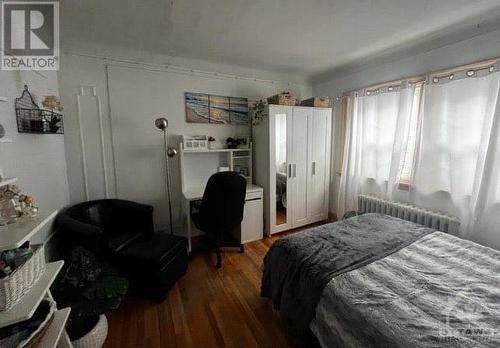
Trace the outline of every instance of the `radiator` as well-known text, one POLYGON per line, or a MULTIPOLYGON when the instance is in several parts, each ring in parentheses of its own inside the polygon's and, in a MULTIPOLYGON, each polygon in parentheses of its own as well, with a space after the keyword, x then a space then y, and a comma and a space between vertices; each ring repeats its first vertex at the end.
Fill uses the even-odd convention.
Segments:
POLYGON ((358 195, 358 213, 379 213, 389 215, 419 224, 444 232, 453 234, 457 234, 460 222, 457 218, 419 208, 405 203, 397 203, 366 195, 358 195))

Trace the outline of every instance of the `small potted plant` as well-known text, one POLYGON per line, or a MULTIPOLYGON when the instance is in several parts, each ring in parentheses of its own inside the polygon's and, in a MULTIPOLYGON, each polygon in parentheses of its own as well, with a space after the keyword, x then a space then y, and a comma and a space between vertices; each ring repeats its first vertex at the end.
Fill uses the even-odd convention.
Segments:
POLYGON ((101 348, 106 338, 108 327, 105 312, 118 308, 128 288, 128 281, 124 278, 120 277, 117 273, 109 264, 96 262, 94 254, 82 247, 75 247, 72 252, 69 264, 55 283, 52 289, 53 295, 60 307, 72 307, 66 330, 75 348, 101 348))

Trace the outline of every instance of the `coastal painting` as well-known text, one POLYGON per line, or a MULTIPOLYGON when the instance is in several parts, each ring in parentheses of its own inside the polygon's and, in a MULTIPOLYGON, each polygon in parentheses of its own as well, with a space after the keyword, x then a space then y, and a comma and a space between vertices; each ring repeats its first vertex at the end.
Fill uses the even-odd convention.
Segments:
POLYGON ((230 100, 230 123, 238 125, 248 125, 250 116, 249 115, 249 107, 247 98, 231 97, 230 100))
POLYGON ((209 123, 209 100, 207 94, 193 93, 185 93, 185 97, 186 117, 187 122, 200 123, 209 123))
POLYGON ((248 98, 221 96, 198 93, 186 92, 185 95, 186 121, 192 123, 205 123, 222 124, 245 125, 249 125, 249 117, 248 98))
POLYGON ((230 99, 229 97, 209 95, 209 100, 210 106, 209 111, 210 119, 210 123, 223 124, 230 124, 230 99))

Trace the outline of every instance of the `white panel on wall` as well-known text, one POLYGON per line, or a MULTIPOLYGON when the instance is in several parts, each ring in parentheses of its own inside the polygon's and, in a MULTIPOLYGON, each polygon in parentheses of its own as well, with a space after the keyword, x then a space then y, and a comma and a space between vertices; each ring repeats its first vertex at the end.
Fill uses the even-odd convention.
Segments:
POLYGON ((84 185, 86 200, 109 198, 108 174, 106 168, 106 158, 104 141, 103 118, 100 97, 96 95, 96 86, 81 86, 77 99, 77 114, 79 130, 84 185))

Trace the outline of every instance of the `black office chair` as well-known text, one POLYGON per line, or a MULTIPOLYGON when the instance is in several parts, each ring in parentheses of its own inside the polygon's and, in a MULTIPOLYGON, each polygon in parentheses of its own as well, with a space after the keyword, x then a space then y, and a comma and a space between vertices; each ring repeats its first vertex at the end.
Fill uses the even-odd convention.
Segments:
POLYGON ((221 255, 221 247, 239 247, 241 252, 244 252, 244 245, 233 236, 239 234, 243 217, 246 191, 246 181, 244 177, 235 172, 219 172, 210 177, 206 186, 202 200, 198 207, 199 211, 193 211, 192 215, 192 219, 196 227, 206 233, 215 246, 217 257, 217 262, 216 267, 220 268, 222 264, 221 255))

